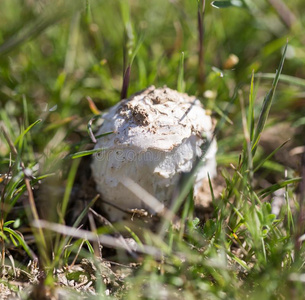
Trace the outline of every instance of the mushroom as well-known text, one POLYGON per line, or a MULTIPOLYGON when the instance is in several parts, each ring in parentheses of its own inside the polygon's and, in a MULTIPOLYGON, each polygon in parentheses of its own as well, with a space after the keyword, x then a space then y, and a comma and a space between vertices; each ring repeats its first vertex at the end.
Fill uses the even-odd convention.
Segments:
POLYGON ((114 106, 103 116, 104 120, 96 135, 101 135, 108 132, 113 133, 99 138, 95 147, 104 149, 94 155, 91 167, 96 186, 104 201, 102 206, 111 221, 121 220, 126 214, 121 210, 144 209, 151 213, 155 213, 158 210, 148 206, 124 184, 124 179, 130 179, 157 199, 164 205, 168 204, 182 172, 190 172, 196 159, 206 152, 203 158, 205 162, 196 175, 194 190, 195 195, 201 185, 202 180, 207 177, 208 172, 211 178, 216 175, 216 161, 215 156, 217 148, 213 133, 211 117, 207 114, 199 100, 166 87, 158 88, 152 86, 143 91, 123 100, 114 106))

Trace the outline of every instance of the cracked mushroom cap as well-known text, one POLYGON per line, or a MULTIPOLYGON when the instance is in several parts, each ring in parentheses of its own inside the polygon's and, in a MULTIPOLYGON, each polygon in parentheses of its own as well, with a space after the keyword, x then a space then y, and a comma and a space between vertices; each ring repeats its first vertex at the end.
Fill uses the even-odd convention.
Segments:
POLYGON ((190 171, 197 157, 202 155, 202 151, 206 151, 204 164, 197 174, 195 188, 195 194, 203 178, 207 177, 208 172, 211 178, 216 175, 216 140, 212 141, 209 148, 205 149, 204 145, 212 138, 212 119, 206 113, 198 99, 165 87, 157 89, 153 86, 141 92, 136 94, 127 99, 123 100, 113 107, 103 117, 104 121, 97 135, 109 132, 114 132, 100 138, 95 147, 106 149, 94 155, 91 166, 93 175, 99 192, 103 200, 114 205, 102 204, 112 222, 122 219, 126 215, 115 207, 125 210, 143 208, 152 213, 156 212, 158 208, 147 207, 138 196, 130 191, 124 182, 124 178, 129 178, 135 182, 165 205, 171 198, 173 190, 179 179, 180 173, 190 171))

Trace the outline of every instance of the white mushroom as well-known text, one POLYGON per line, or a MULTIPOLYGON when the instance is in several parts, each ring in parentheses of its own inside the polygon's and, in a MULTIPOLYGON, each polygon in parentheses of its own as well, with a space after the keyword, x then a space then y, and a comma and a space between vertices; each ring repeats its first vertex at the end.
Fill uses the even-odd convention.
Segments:
POLYGON ((103 116, 104 121, 97 134, 97 136, 110 131, 114 133, 101 137, 98 141, 95 148, 101 148, 105 149, 94 156, 91 167, 97 188, 103 200, 114 205, 102 204, 111 221, 121 220, 125 214, 114 207, 116 206, 124 210, 144 208, 153 214, 157 210, 149 207, 123 184, 125 178, 129 178, 165 205, 170 200, 181 173, 190 171, 196 159, 201 156, 207 150, 204 156, 205 163, 196 175, 195 194, 203 178, 207 177, 208 172, 211 178, 216 175, 216 140, 211 141, 210 147, 206 149, 205 145, 209 144, 212 137, 212 120, 203 108, 199 100, 165 87, 161 88, 150 87, 144 91, 134 95, 122 101, 110 109, 108 113, 103 116))

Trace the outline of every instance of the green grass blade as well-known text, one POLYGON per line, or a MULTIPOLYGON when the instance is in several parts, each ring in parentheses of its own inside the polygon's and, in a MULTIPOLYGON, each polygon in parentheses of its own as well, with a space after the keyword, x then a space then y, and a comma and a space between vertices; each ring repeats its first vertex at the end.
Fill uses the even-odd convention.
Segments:
MULTIPOLYGON (((64 237, 60 237, 60 235, 58 235, 57 238, 54 248, 55 257, 52 265, 53 267, 57 265, 59 261, 61 256, 64 252, 64 247, 70 243, 68 242, 72 240, 72 237, 68 236, 64 237)), ((99 195, 96 195, 91 201, 84 209, 80 214, 74 223, 72 227, 77 228, 80 224, 81 222, 88 213, 89 209, 93 206, 99 197, 99 195)))
POLYGON ((18 241, 19 245, 21 245, 26 252, 29 256, 29 257, 33 258, 33 255, 31 250, 22 237, 16 232, 10 228, 9 227, 5 227, 4 226, 3 231, 8 233, 12 236, 18 241))
POLYGON ((210 193, 211 193, 212 203, 215 203, 215 198, 214 191, 211 180, 210 176, 208 173, 208 178, 210 193))
POLYGON ((230 257, 232 257, 232 259, 236 261, 241 267, 247 271, 250 271, 250 269, 246 263, 235 255, 234 254, 230 257))
POLYGON ((82 151, 69 155, 68 158, 74 159, 86 156, 91 155, 95 153, 105 151, 105 148, 97 148, 99 149, 95 149, 82 151))
POLYGON ((214 7, 216 8, 220 8, 237 7, 244 7, 243 1, 237 0, 229 0, 225 1, 214 1, 210 4, 214 7))
POLYGON ((74 160, 70 169, 68 177, 64 195, 62 203, 61 213, 61 217, 64 218, 67 209, 70 196, 73 186, 76 175, 77 170, 81 160, 76 160, 75 162, 74 160))
MULTIPOLYGON (((280 80, 281 82, 302 87, 305 87, 305 79, 300 78, 293 76, 281 74, 280 80)), ((268 79, 272 79, 274 80, 276 75, 272 73, 258 73, 254 75, 257 78, 268 79)))
POLYGON ((132 66, 134 60, 144 40, 144 33, 140 33, 140 35, 136 44, 132 52, 130 59, 130 66, 132 66))
POLYGON ((259 164, 255 167, 254 172, 254 173, 260 169, 264 164, 267 161, 274 156, 275 152, 276 153, 282 148, 290 141, 288 140, 286 141, 279 146, 273 151, 265 158, 261 160, 259 164))
POLYGON ((130 227, 126 226, 123 227, 129 232, 132 237, 140 247, 143 247, 143 244, 137 234, 133 231, 132 231, 130 227))
POLYGON ((90 0, 86 0, 85 10, 86 12, 86 17, 85 19, 87 24, 91 24, 92 22, 92 16, 91 7, 90 0))
POLYGON ((198 5, 197 6, 197 18, 198 38, 198 79, 197 77, 198 83, 198 90, 202 93, 204 89, 205 75, 205 70, 204 59, 205 49, 204 40, 205 32, 204 27, 205 7, 205 0, 197 0, 198 5))
POLYGON ((301 181, 302 177, 297 177, 295 178, 289 179, 281 182, 279 183, 274 184, 269 187, 264 189, 258 193, 259 196, 263 198, 264 198, 271 194, 277 190, 278 190, 287 186, 287 185, 297 183, 301 181))
POLYGON ((180 92, 184 92, 185 85, 184 80, 184 52, 181 52, 180 60, 179 65, 178 77, 177 82, 177 90, 180 92))
POLYGON ((14 143, 14 145, 17 145, 20 140, 23 139, 23 138, 30 129, 42 121, 41 119, 38 119, 24 130, 21 133, 16 139, 14 143))
POLYGON ((79 34, 80 28, 80 12, 76 12, 72 18, 71 21, 70 25, 70 29, 68 41, 68 46, 66 51, 64 67, 64 71, 65 75, 73 73, 75 66, 75 64, 77 59, 78 41, 80 33, 79 34))
POLYGON ((249 104, 247 121, 248 123, 248 129, 250 137, 250 140, 253 140, 254 132, 254 72, 253 72, 251 77, 251 81, 249 99, 249 104))
POLYGON ((94 255, 95 252, 93 247, 89 241, 87 240, 85 240, 85 244, 87 245, 89 253, 92 255, 94 255))
POLYGON ((260 137, 266 123, 270 110, 273 101, 274 95, 279 79, 283 66, 285 59, 288 44, 286 44, 283 53, 282 58, 280 62, 279 67, 277 71, 271 88, 267 94, 264 100, 257 125, 255 129, 254 137, 252 141, 252 156, 254 156, 257 148, 260 137))
POLYGON ((223 117, 226 122, 231 125, 233 125, 233 121, 219 108, 220 107, 216 105, 216 102, 213 107, 213 110, 217 113, 222 117, 223 117))

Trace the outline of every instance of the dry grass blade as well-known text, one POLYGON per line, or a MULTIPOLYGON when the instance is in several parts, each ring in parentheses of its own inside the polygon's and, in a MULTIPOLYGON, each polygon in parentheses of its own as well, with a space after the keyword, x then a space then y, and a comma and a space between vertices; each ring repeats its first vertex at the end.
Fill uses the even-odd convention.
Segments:
MULTIPOLYGON (((54 232, 60 233, 60 234, 76 238, 80 238, 82 239, 100 243, 104 246, 111 248, 118 249, 122 249, 127 251, 131 251, 127 246, 126 248, 126 243, 122 243, 121 239, 117 238, 107 235, 101 234, 97 235, 96 233, 90 232, 85 230, 67 226, 42 220, 35 220, 32 222, 32 226, 38 228, 43 228, 48 229, 54 232)), ((144 254, 151 255, 157 259, 159 259, 163 256, 160 250, 154 247, 146 245, 142 245, 144 246, 138 251, 144 254)))
POLYGON ((110 228, 118 239, 122 242, 123 245, 125 245, 127 251, 131 256, 135 258, 136 256, 132 250, 126 242, 123 237, 118 230, 114 227, 110 221, 109 221, 103 216, 99 214, 91 208, 89 209, 89 213, 98 219, 98 221, 110 228))
POLYGON ((297 18, 296 17, 293 13, 288 7, 282 0, 269 0, 269 2, 274 8, 277 12, 280 17, 288 28, 290 28, 297 22, 297 18))
POLYGON ((100 115, 101 113, 101 112, 96 106, 94 102, 91 98, 92 97, 87 96, 86 98, 89 104, 90 109, 94 115, 100 115))
MULTIPOLYGON (((97 232, 97 229, 92 212, 90 211, 89 210, 88 216, 91 232, 93 233, 97 232)), ((101 246, 99 241, 94 241, 93 243, 94 255, 101 258, 101 250, 100 252, 101 246)))
POLYGON ((165 209, 163 204, 157 199, 149 193, 138 184, 131 179, 127 177, 125 177, 125 178, 121 180, 121 183, 133 193, 151 210, 155 212, 155 213, 159 213, 163 211, 165 209))
POLYGON ((131 65, 128 65, 124 73, 122 86, 121 93, 121 100, 126 99, 127 97, 129 84, 130 78, 131 69, 131 65))
POLYGON ((97 142, 97 141, 94 134, 93 135, 92 126, 93 121, 95 121, 97 117, 98 116, 94 116, 94 117, 90 119, 87 125, 87 128, 88 134, 90 137, 93 143, 96 144, 97 142))
POLYGON ((18 155, 17 151, 14 144, 9 136, 8 132, 6 128, 6 127, 3 122, 0 122, 0 127, 3 134, 8 144, 13 155, 16 156, 18 155))
POLYGON ((91 140, 95 145, 97 142, 97 138, 99 138, 106 135, 113 133, 114 132, 109 132, 96 136, 94 134, 92 130, 92 125, 94 121, 100 118, 102 118, 102 115, 96 115, 90 119, 87 125, 87 130, 88 134, 91 139, 91 140))

